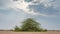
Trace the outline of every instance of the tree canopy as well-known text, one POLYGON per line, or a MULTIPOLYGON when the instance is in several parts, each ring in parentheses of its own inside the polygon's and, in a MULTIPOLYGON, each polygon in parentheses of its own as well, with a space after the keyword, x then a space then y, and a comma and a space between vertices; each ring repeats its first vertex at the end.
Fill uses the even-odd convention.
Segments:
POLYGON ((45 31, 45 30, 41 28, 41 24, 37 22, 32 18, 27 18, 29 19, 25 19, 22 23, 21 27, 17 27, 16 25, 15 29, 14 27, 15 31, 33 31, 35 32, 38 31, 36 32, 41 31, 45 31))

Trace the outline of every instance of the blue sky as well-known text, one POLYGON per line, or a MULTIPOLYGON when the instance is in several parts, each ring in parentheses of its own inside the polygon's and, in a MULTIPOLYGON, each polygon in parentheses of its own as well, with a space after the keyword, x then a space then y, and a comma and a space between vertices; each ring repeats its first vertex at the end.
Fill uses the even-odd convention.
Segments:
POLYGON ((38 22, 41 24, 42 28, 44 28, 50 30, 60 30, 60 0, 0 0, 0 29, 12 29, 16 26, 14 25, 19 25, 17 26, 21 25, 21 23, 24 19, 29 18, 33 18, 38 22))

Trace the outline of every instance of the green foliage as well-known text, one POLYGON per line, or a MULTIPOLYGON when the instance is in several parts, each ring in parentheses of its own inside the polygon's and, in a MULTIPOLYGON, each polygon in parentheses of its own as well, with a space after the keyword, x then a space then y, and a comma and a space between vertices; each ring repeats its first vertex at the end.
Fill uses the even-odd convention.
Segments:
MULTIPOLYGON (((41 31, 45 31, 45 30, 42 29, 41 27, 41 24, 40 24, 33 19, 31 18, 29 18, 25 20, 22 23, 21 28, 18 27, 17 26, 15 27, 15 31, 41 32, 41 31)), ((46 31, 47 31, 47 30, 46 31)))
POLYGON ((20 31, 20 28, 17 26, 15 26, 14 31, 20 31))

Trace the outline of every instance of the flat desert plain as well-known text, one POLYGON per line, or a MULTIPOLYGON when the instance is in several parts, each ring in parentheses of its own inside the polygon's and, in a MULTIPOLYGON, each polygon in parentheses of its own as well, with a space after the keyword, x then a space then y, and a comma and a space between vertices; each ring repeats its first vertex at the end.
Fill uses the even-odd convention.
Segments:
POLYGON ((0 31, 0 34, 60 34, 60 31, 53 31, 41 32, 20 32, 8 31, 0 31))

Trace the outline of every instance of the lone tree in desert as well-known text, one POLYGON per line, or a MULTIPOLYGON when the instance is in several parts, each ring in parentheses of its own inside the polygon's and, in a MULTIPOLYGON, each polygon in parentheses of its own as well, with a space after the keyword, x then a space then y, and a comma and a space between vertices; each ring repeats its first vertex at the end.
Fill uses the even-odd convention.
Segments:
POLYGON ((14 29, 14 31, 24 31, 35 32, 48 31, 41 28, 41 24, 37 22, 33 19, 31 18, 27 18, 29 19, 25 19, 22 23, 21 27, 16 26, 14 29))

